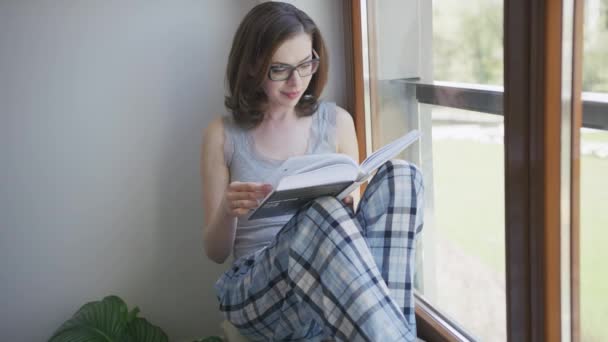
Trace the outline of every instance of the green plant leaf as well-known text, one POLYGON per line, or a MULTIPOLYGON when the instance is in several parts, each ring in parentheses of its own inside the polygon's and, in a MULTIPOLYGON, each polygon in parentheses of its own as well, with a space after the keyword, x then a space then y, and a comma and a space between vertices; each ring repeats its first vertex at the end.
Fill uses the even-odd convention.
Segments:
POLYGON ((89 341, 110 342, 119 341, 122 336, 126 334, 128 311, 127 306, 122 299, 116 296, 108 296, 101 301, 97 301, 86 303, 67 321, 54 333, 49 342, 80 342, 89 341))
POLYGON ((109 296, 100 301, 89 302, 84 305, 67 321, 54 333, 49 342, 168 342, 168 337, 160 328, 151 324, 145 319, 136 317, 140 309, 136 307, 129 312, 127 306, 123 300, 116 296, 109 296))
POLYGON ((192 342, 223 342, 223 339, 217 336, 209 336, 202 339, 194 341, 192 342))
POLYGON ((59 341, 82 342, 96 342, 105 341, 103 342, 109 341, 105 337, 92 334, 85 330, 76 328, 77 329, 66 330, 55 336, 49 341, 59 341))
POLYGON ((131 324, 135 319, 140 310, 139 309, 138 307, 135 307, 133 310, 128 313, 127 320, 127 324, 131 324))
POLYGON ((158 327, 150 323, 146 319, 140 318, 135 318, 132 323, 128 327, 128 334, 133 342, 168 342, 168 338, 166 334, 158 327))

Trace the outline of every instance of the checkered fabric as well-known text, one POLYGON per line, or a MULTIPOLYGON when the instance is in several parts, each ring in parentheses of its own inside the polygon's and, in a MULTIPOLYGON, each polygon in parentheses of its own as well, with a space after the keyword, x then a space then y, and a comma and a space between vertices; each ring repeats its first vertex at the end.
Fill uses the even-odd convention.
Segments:
POLYGON ((340 341, 415 341, 416 333, 413 296, 415 240, 423 225, 423 187, 422 176, 418 168, 404 161, 394 160, 381 167, 368 186, 355 213, 333 197, 320 198, 306 205, 283 227, 267 247, 235 261, 231 269, 224 273, 216 283, 220 309, 228 320, 245 336, 252 340, 293 340, 315 341, 329 338, 340 341))

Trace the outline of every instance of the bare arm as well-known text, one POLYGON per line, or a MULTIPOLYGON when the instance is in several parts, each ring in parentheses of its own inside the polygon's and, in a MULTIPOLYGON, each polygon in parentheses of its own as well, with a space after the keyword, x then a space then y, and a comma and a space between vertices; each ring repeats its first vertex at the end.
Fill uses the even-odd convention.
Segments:
POLYGON ((234 241, 236 226, 236 217, 230 216, 223 208, 223 198, 229 182, 229 172, 224 159, 223 151, 224 141, 223 124, 221 119, 217 119, 209 124, 204 134, 201 150, 201 175, 203 195, 204 224, 203 233, 204 250, 207 256, 216 263, 223 263, 231 253, 234 241))
POLYGON ((201 149, 201 174, 203 197, 204 223, 203 232, 203 242, 206 255, 216 263, 223 263, 232 252, 236 233, 237 217, 248 214, 250 210, 258 205, 258 200, 266 196, 271 189, 269 185, 257 183, 233 182, 229 183, 230 177, 228 168, 224 159, 224 129, 222 119, 213 120, 204 133, 204 137, 201 149))
MULTIPOLYGON (((359 158, 358 145, 354 123, 351 115, 347 111, 340 107, 337 107, 336 116, 337 152, 349 155, 351 157, 356 161, 359 162, 359 158)), ((359 190, 358 189, 351 194, 353 201, 353 208, 356 209, 360 198, 359 190)), ((345 202, 349 201, 347 198, 345 202)))

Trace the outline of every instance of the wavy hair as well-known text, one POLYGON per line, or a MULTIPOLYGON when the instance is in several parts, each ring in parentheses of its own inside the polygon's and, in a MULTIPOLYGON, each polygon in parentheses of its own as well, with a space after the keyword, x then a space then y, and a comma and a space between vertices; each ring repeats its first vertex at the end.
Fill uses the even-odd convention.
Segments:
POLYGON ((318 109, 318 101, 327 80, 328 67, 326 47, 319 29, 312 19, 304 12, 289 3, 270 1, 257 5, 244 17, 235 34, 228 61, 226 75, 228 86, 228 93, 225 97, 225 106, 232 114, 235 122, 242 127, 250 129, 255 127, 261 123, 264 117, 264 106, 268 99, 262 88, 263 83, 267 77, 272 57, 280 45, 285 41, 302 32, 306 33, 311 37, 314 49, 319 56, 320 62, 317 72, 313 74, 310 82, 296 106, 296 115, 301 116, 310 116, 318 109))

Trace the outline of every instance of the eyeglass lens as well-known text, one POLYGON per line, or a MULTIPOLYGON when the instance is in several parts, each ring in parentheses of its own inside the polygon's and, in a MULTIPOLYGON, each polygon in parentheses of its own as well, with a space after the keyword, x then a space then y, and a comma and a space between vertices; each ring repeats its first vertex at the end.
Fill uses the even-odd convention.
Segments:
POLYGON ((319 65, 319 61, 315 59, 308 61, 304 62, 296 66, 278 65, 270 67, 269 76, 271 80, 279 81, 286 80, 290 78, 294 70, 298 70, 297 71, 300 77, 304 77, 309 76, 315 73, 319 65))

